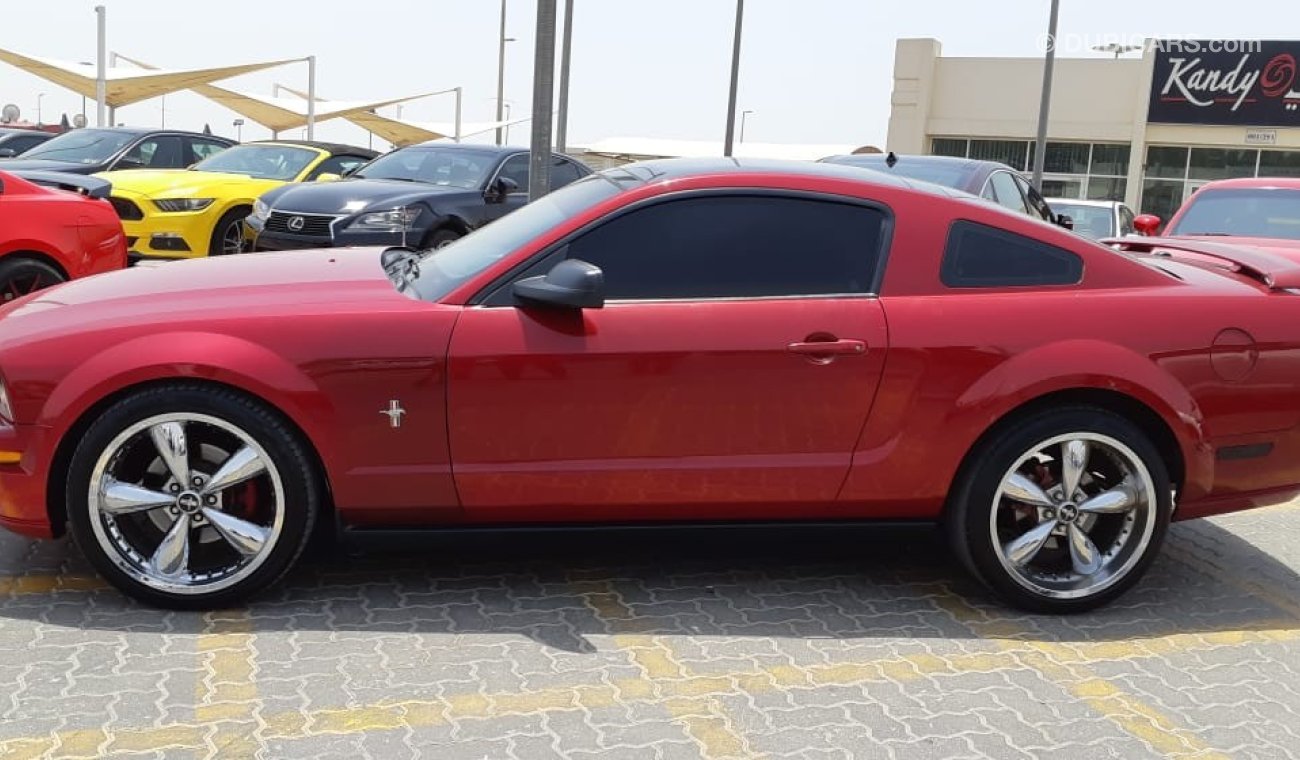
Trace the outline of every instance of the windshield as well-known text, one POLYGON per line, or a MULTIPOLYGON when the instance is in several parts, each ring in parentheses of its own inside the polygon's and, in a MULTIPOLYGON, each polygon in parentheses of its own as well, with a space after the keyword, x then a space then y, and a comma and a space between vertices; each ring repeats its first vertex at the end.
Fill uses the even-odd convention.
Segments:
POLYGON ((641 179, 619 169, 590 175, 521 208, 447 246, 424 254, 418 265, 419 272, 412 283, 417 295, 424 300, 436 301, 549 229, 611 197, 615 196, 629 185, 640 184, 641 179))
POLYGON ((835 163, 865 168, 887 173, 906 178, 958 189, 964 189, 969 175, 969 169, 965 166, 948 162, 910 161, 902 159, 893 167, 889 167, 883 158, 871 157, 854 157, 842 159, 837 159, 835 163))
POLYGON ((395 151, 374 160, 352 175, 357 178, 401 180, 470 189, 474 189, 481 186, 498 159, 498 154, 492 152, 436 147, 412 147, 395 151))
POLYGON ((49 160, 80 164, 96 164, 106 161, 138 137, 138 134, 109 130, 85 129, 83 128, 67 132, 25 152, 21 158, 49 160))
POLYGON ((317 150, 285 145, 265 144, 261 145, 249 144, 231 147, 197 163, 191 169, 198 171, 243 174, 254 178, 287 181, 295 180, 320 154, 317 150))
POLYGON ((1070 217, 1073 223, 1073 232, 1095 240, 1115 235, 1114 224, 1114 213, 1111 207, 1086 204, 1073 204, 1065 202, 1054 201, 1050 202, 1051 209, 1057 214, 1070 217))
POLYGON ((1167 235, 1221 235, 1300 240, 1300 190, 1268 188, 1252 189, 1207 189, 1194 194, 1191 201, 1167 235))

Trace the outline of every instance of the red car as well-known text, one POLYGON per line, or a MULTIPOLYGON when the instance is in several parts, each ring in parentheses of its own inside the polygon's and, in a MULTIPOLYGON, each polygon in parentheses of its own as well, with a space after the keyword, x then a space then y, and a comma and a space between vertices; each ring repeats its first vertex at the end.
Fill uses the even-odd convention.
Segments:
POLYGON ((64 281, 126 267, 126 242, 119 219, 106 200, 110 186, 108 182, 89 177, 39 172, 17 174, 0 171, 0 304, 64 281))
MULTIPOLYGON (((1300 258, 1300 178, 1271 178, 1260 177, 1216 181, 1205 184, 1186 201, 1169 222, 1164 232, 1168 237, 1214 238, 1214 242, 1244 245, 1272 251, 1281 255, 1300 258)), ((1161 225, 1160 217, 1147 214, 1135 218, 1135 226, 1142 235, 1154 235, 1161 225)))
POLYGON ((1170 522, 1281 502, 1300 491, 1300 265, 1261 253, 1214 246, 1152 257, 1124 253, 970 196, 840 165, 666 160, 618 168, 577 181, 434 253, 370 249, 299 252, 185 262, 76 281, 0 309, 0 522, 32 537, 71 532, 101 574, 132 596, 173 608, 224 605, 270 585, 295 563, 317 524, 357 537, 376 530, 724 521, 943 521, 963 563, 1003 598, 1029 609, 1073 612, 1107 602, 1135 583, 1152 561, 1170 522))

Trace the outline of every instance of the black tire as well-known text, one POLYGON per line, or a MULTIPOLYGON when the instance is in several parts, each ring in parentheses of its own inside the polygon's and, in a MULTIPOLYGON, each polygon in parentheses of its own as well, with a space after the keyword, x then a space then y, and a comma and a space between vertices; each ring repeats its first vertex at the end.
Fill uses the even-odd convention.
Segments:
POLYGON ((41 289, 64 282, 68 279, 56 268, 40 260, 16 254, 0 258, 0 305, 41 289))
POLYGON ((428 237, 424 246, 426 250, 430 250, 444 247, 460 239, 463 235, 458 231, 454 229, 444 227, 433 231, 428 237))
POLYGON ((321 510, 321 480, 304 445, 280 417, 258 402, 230 390, 188 383, 176 383, 143 390, 114 403, 94 421, 76 448, 69 469, 66 506, 70 534, 90 562, 104 578, 126 594, 151 605, 174 609, 214 609, 236 604, 274 584, 295 564, 312 536, 314 525, 321 510), (258 566, 238 582, 212 592, 192 591, 185 593, 163 591, 132 576, 129 562, 97 536, 95 522, 105 519, 92 511, 89 495, 93 471, 100 457, 122 432, 156 416, 175 413, 201 415, 221 420, 246 432, 267 454, 283 485, 283 524, 258 566))
POLYGON ((251 212, 250 208, 246 206, 240 206, 228 210, 218 221, 213 230, 209 245, 208 256, 214 256, 245 252, 247 242, 244 237, 244 221, 251 212), (241 242, 240 250, 226 250, 226 236, 232 234, 232 226, 237 228, 241 242))
POLYGON ((971 453, 949 499, 944 525, 954 552, 972 574, 1008 604, 1027 611, 1060 614, 1086 611, 1103 605, 1120 596, 1138 582, 1159 553, 1172 513, 1171 484, 1165 463, 1149 437, 1131 421, 1104 409, 1085 406, 1071 406, 1041 412, 1015 420, 992 431, 971 453), (1114 573, 1102 589, 1073 598, 1063 598, 1031 589, 1004 564, 990 526, 994 502, 1007 472, 1026 454, 1036 449, 1041 442, 1077 434, 1094 434, 1111 438, 1129 449, 1147 470, 1154 493, 1154 505, 1148 505, 1143 515, 1152 522, 1148 540, 1132 549, 1131 560, 1114 573))

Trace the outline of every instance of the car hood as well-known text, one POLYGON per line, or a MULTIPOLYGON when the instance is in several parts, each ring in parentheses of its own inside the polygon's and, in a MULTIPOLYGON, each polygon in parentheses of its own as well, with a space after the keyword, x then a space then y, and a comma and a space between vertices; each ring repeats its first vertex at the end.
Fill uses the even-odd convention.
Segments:
POLYGON ((474 190, 415 182, 373 179, 347 179, 335 182, 295 185, 262 200, 274 209, 306 213, 337 214, 349 214, 376 207, 391 208, 456 194, 473 194, 474 190))
POLYGON ((150 198, 244 197, 254 198, 285 183, 279 180, 258 179, 239 174, 168 169, 135 169, 100 173, 96 175, 113 183, 114 192, 150 198))
POLYGON ((24 170, 29 171, 51 171, 78 174, 91 174, 100 168, 100 164, 87 165, 53 160, 29 159, 20 157, 11 159, 0 159, 0 170, 7 171, 24 170))
POLYGON ((188 322, 207 324, 227 318, 288 317, 361 305, 368 310, 416 303, 398 292, 384 272, 379 260, 383 248, 359 248, 345 250, 316 250, 196 259, 138 267, 67 282, 0 308, 0 350, 20 343, 125 326, 136 328, 179 325, 188 322))

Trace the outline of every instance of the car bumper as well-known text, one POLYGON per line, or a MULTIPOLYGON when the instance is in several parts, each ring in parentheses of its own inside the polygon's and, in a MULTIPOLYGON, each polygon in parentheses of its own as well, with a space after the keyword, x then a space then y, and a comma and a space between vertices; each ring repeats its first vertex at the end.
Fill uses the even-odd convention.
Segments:
POLYGON ((175 259, 203 257, 207 255, 212 232, 220 215, 212 207, 198 212, 166 213, 146 210, 147 201, 136 201, 145 211, 144 218, 139 220, 122 220, 123 229, 129 241, 129 254, 132 258, 175 259))
POLYGON ((47 510, 47 494, 49 453, 46 449, 46 429, 36 426, 18 425, 14 426, 0 425, 0 453, 18 456, 18 462, 0 463, 0 527, 23 535, 41 538, 52 538, 56 532, 50 522, 47 510))

